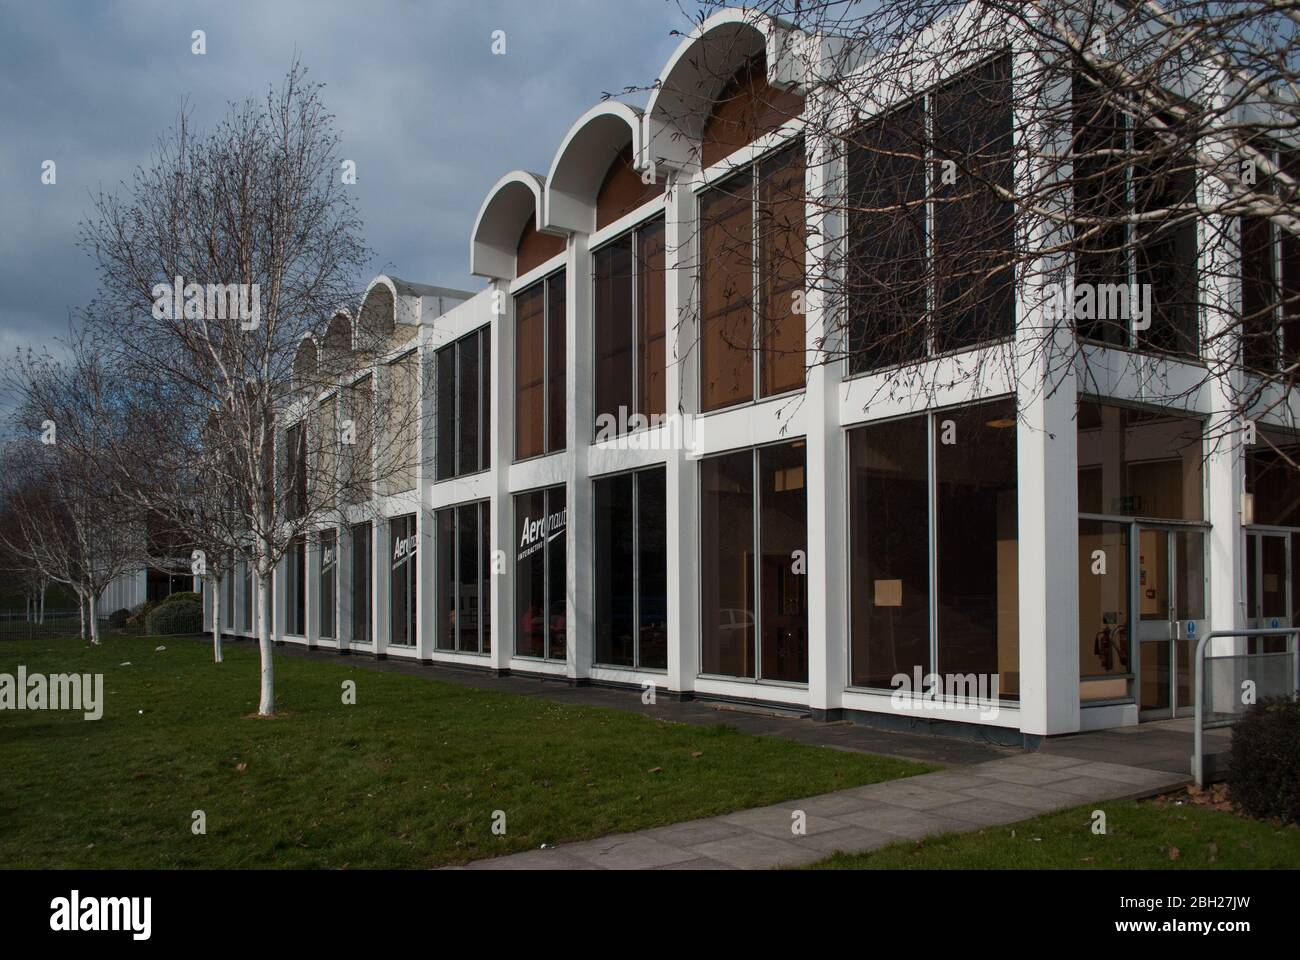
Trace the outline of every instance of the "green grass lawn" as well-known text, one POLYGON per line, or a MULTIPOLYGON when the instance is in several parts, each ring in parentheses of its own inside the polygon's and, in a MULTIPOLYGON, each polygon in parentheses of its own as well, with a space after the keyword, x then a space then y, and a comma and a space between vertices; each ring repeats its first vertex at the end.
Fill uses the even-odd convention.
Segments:
POLYGON ((851 855, 838 854, 816 865, 814 869, 1148 869, 1189 868, 1193 869, 1300 868, 1300 827, 1279 827, 1208 808, 1149 801, 1101 802, 1037 817, 1011 825, 894 844, 867 854, 851 855), (1107 834, 1092 834, 1092 812, 1105 810, 1107 834))
POLYGON ((74 639, 0 642, 0 671, 104 673, 105 704, 103 719, 90 722, 71 712, 0 712, 0 868, 305 867, 429 867, 705 816, 927 771, 921 764, 804 746, 785 740, 658 721, 621 711, 562 705, 368 669, 345 657, 324 663, 277 656, 278 717, 256 719, 258 656, 251 645, 228 645, 225 664, 212 664, 210 644, 191 639, 111 637, 97 650, 74 639), (341 703, 342 682, 356 681, 357 705, 341 703), (205 811, 207 835, 193 835, 190 816, 205 811), (495 810, 506 812, 506 836, 492 834, 495 810))

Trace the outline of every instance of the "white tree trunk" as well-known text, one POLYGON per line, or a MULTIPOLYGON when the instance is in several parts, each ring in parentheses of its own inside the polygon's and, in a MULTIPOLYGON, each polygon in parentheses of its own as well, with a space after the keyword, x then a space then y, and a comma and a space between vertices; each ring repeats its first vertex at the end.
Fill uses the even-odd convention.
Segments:
POLYGON ((217 576, 212 579, 214 584, 213 597, 213 642, 214 662, 219 663, 223 662, 221 634, 221 588, 222 578, 217 576))
POLYGON ((258 631, 261 668, 261 688, 258 714, 262 716, 272 716, 274 712, 274 687, 273 650, 271 632, 271 577, 258 573, 258 631))
POLYGON ((48 588, 46 584, 42 584, 40 592, 39 613, 38 623, 42 625, 44 624, 46 592, 48 588))
POLYGON ((26 605, 26 621, 31 623, 34 619, 33 614, 34 608, 33 595, 29 593, 25 597, 26 605))
POLYGON ((98 618, 97 598, 93 592, 88 595, 90 635, 91 644, 98 646, 100 643, 100 638, 98 618))
POLYGON ((87 634, 86 611, 84 598, 80 590, 77 590, 78 607, 80 622, 80 636, 82 640, 87 639, 87 634))

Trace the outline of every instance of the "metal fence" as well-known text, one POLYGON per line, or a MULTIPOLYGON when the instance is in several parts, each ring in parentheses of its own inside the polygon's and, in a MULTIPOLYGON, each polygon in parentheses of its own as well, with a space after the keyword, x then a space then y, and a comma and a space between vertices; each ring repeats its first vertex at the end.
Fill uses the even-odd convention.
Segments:
POLYGON ((1300 627, 1210 632, 1201 638, 1195 651, 1195 719, 1192 773, 1198 785, 1204 785, 1206 775, 1222 765, 1222 755, 1206 756, 1204 752, 1204 730, 1230 726, 1254 703, 1267 697, 1296 695, 1300 688, 1300 658, 1296 655, 1300 627), (1240 638, 1246 641, 1246 651, 1227 654, 1207 654, 1211 641, 1220 638, 1240 638))
MULTIPOLYGON (((0 641, 58 637, 63 636, 79 636, 81 628, 80 613, 75 608, 70 610, 46 610, 43 615, 30 615, 22 611, 0 611, 0 641)), ((107 618, 100 618, 101 630, 107 631, 107 618)))

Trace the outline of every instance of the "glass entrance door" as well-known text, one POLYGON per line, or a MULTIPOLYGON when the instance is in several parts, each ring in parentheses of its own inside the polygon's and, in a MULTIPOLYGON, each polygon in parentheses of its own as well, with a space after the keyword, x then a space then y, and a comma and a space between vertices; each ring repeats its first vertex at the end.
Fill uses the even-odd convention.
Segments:
MULTIPOLYGON (((1292 588, 1292 535, 1285 532, 1251 531, 1246 535, 1246 597, 1247 627, 1252 628, 1273 628, 1291 626, 1295 599, 1292 588)), ((1280 652, 1286 649, 1286 638, 1252 638, 1247 642, 1251 652, 1280 652), (1262 643, 1264 650, 1255 649, 1262 643)))
POLYGON ((1137 639, 1139 646, 1139 703, 1141 719, 1158 719, 1191 714, 1193 706, 1191 691, 1191 654, 1195 641, 1207 630, 1205 600, 1206 585, 1205 532, 1197 529, 1138 526, 1138 561, 1135 568, 1135 591, 1138 606, 1137 639))

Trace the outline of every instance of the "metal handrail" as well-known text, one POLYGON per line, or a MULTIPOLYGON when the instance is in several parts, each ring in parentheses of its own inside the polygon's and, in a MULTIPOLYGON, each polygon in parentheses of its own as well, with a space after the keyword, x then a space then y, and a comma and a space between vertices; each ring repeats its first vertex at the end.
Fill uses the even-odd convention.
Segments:
MULTIPOLYGON (((1197 786, 1204 786, 1203 751, 1204 677, 1204 650, 1209 640, 1224 637, 1239 637, 1244 638, 1300 635, 1300 627, 1278 627, 1212 631, 1199 638, 1195 653, 1195 689, 1194 702, 1195 706, 1194 749, 1192 760, 1192 772, 1197 786)), ((1296 661, 1293 679, 1293 693, 1300 690, 1300 648, 1293 652, 1296 661)))

